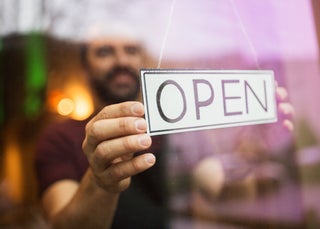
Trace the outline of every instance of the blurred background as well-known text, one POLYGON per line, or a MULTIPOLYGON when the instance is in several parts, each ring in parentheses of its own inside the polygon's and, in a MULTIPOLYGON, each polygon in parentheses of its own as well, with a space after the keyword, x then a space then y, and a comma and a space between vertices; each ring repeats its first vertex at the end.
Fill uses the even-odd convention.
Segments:
MULTIPOLYGON (((223 228, 254 228, 262 218, 270 223, 265 228, 319 228, 320 222, 320 148, 320 123, 318 119, 320 91, 319 56, 320 28, 320 2, 316 0, 294 0, 290 1, 268 0, 227 0, 177 0, 151 1, 143 0, 77 0, 0 0, 0 177, 0 228, 46 228, 39 202, 33 163, 35 142, 41 130, 50 122, 67 118, 82 120, 88 117, 93 111, 93 105, 90 94, 84 79, 84 72, 80 64, 79 49, 80 42, 86 39, 92 24, 99 22, 106 26, 130 21, 132 27, 143 40, 150 53, 150 67, 174 68, 221 69, 273 69, 279 85, 287 88, 291 102, 295 109, 294 124, 294 153, 290 161, 295 174, 294 185, 289 182, 290 178, 284 178, 272 169, 273 182, 279 182, 284 189, 279 189, 277 195, 257 200, 260 212, 246 199, 241 202, 222 202, 213 208, 200 200, 197 203, 196 214, 201 221, 206 221, 198 228, 212 228, 212 221, 223 222, 223 228)), ((208 132, 208 136, 223 141, 238 129, 226 131, 208 132)))

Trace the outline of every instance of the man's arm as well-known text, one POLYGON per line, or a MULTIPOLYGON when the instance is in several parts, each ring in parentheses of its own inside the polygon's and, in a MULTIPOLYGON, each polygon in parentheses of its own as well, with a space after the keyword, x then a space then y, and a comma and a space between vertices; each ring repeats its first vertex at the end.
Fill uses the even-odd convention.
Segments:
POLYGON ((110 227, 117 202, 118 196, 120 194, 106 192, 100 188, 95 186, 94 182, 91 182, 88 174, 86 174, 80 184, 71 180, 65 180, 57 182, 50 186, 44 194, 43 197, 43 205, 48 217, 50 223, 52 224, 53 228, 106 228, 110 227))
POLYGON ((120 193, 130 185, 131 176, 141 172, 153 166, 155 162, 155 156, 149 153, 133 157, 133 153, 144 150, 150 147, 151 143, 151 137, 145 134, 146 128, 145 120, 140 117, 144 114, 143 105, 137 102, 127 102, 121 104, 113 105, 106 107, 89 122, 86 127, 86 135, 83 144, 83 149, 88 159, 90 166, 80 183, 69 180, 63 180, 55 183, 50 186, 43 195, 43 204, 50 221, 54 228, 109 228, 112 223, 113 216, 117 205, 117 201, 120 193))

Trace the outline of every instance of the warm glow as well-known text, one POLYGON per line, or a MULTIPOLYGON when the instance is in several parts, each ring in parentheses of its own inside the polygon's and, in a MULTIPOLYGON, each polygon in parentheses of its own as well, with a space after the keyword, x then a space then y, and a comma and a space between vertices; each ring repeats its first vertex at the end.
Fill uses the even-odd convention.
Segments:
POLYGON ((8 196, 9 194, 11 198, 17 202, 21 202, 22 198, 22 165, 20 153, 17 143, 12 140, 7 143, 5 151, 4 163, 4 171, 8 192, 8 196))
POLYGON ((52 109, 60 115, 69 117, 76 120, 83 120, 87 118, 92 114, 93 110, 93 104, 91 96, 89 92, 85 86, 78 82, 68 82, 68 83, 64 85, 64 89, 52 91, 49 94, 49 104, 52 109))
POLYGON ((87 89, 83 86, 78 84, 79 85, 73 84, 70 85, 69 90, 69 94, 70 94, 75 106, 73 111, 70 115, 71 118, 78 120, 82 120, 87 118, 92 114, 93 110, 93 104, 91 96, 87 89))
POLYGON ((73 99, 75 106, 73 111, 70 115, 71 118, 78 120, 82 120, 88 117, 92 114, 93 110, 93 105, 91 101, 91 99, 89 95, 79 91, 73 98, 73 99))
POLYGON ((75 105, 73 100, 69 98, 64 98, 60 100, 57 107, 57 112, 61 115, 66 116, 71 114, 74 110, 75 105))

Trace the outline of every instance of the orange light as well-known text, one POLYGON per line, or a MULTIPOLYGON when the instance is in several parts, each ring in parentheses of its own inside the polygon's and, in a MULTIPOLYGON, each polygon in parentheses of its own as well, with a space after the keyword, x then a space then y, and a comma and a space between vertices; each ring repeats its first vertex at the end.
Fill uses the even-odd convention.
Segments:
POLYGON ((60 115, 65 116, 69 115, 74 111, 75 105, 73 100, 69 98, 62 98, 58 103, 57 107, 57 111, 60 115))
POLYGON ((12 200, 13 200, 18 203, 22 201, 23 195, 22 187, 23 179, 22 163, 21 159, 20 150, 16 142, 12 139, 9 139, 6 145, 4 157, 4 173, 8 190, 8 194, 12 200))
POLYGON ((51 108, 54 105, 54 111, 63 116, 67 116, 73 119, 78 120, 83 120, 89 117, 92 113, 94 108, 92 99, 90 94, 83 86, 75 84, 70 84, 66 86, 65 90, 58 93, 55 92, 50 94, 49 100, 51 108))
POLYGON ((82 120, 87 118, 92 114, 93 110, 93 105, 89 97, 84 94, 80 94, 79 92, 75 98, 74 96, 75 107, 73 111, 70 116, 72 118, 78 120, 82 120))

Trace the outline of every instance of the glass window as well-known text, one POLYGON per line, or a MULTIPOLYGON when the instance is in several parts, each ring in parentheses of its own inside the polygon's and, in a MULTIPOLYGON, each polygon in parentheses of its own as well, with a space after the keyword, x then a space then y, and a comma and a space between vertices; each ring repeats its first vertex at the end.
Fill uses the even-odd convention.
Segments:
MULTIPOLYGON (((1 128, 0 153, 0 225, 35 225, 47 226, 46 208, 42 209, 40 201, 46 190, 58 181, 72 180, 80 184, 88 167, 88 160, 82 152, 82 142, 85 137, 85 126, 104 106, 129 100, 142 101, 139 69, 150 69, 245 70, 273 70, 277 84, 277 121, 273 123, 221 128, 153 136, 151 150, 158 160, 153 168, 132 177, 130 188, 121 193, 112 225, 116 228, 134 227, 187 228, 315 228, 320 225, 319 176, 320 156, 320 127, 318 116, 320 107, 318 103, 320 79, 319 74, 319 14, 320 4, 315 1, 306 1, 250 0, 245 1, 227 0, 158 0, 117 0, 54 0, 0 1, 0 124, 1 128), (48 128, 54 129, 60 137, 47 133, 48 128), (39 147, 47 153, 39 156, 39 147), (44 131, 49 140, 42 140, 44 131)), ((186 93, 188 99, 193 93, 186 93)))

